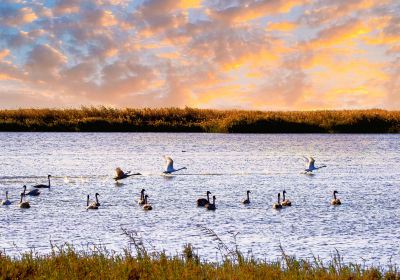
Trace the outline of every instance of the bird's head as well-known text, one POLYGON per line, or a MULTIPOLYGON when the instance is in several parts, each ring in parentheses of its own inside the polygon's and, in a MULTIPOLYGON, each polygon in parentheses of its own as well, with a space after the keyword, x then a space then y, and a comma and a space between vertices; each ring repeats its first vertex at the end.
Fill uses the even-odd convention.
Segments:
POLYGON ((144 193, 145 191, 145 189, 143 189, 142 188, 141 193, 144 193))
POLYGON ((211 192, 209 191, 207 191, 207 194, 211 194, 211 192))
POLYGON ((251 191, 249 190, 247 190, 247 193, 251 193, 251 191))
POLYGON ((334 190, 333 194, 334 192, 334 194, 338 194, 338 191, 334 190))
POLYGON ((99 196, 99 193, 96 193, 95 196, 99 196))
POLYGON ((47 176, 48 178, 52 177, 50 174, 47 176))

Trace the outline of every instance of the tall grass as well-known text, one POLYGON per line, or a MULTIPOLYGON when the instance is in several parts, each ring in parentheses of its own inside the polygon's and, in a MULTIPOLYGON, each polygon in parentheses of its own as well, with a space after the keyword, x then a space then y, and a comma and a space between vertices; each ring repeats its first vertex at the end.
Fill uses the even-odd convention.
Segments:
POLYGON ((53 247, 52 253, 45 255, 40 255, 32 253, 23 254, 20 258, 13 258, 0 253, 0 279, 286 279, 394 279, 400 279, 400 273, 395 266, 381 267, 367 267, 355 264, 344 264, 339 255, 335 256, 331 261, 324 263, 316 257, 313 261, 299 260, 282 253, 282 258, 272 262, 257 259, 252 256, 244 257, 236 247, 232 250, 228 248, 228 253, 223 255, 223 262, 212 262, 202 261, 190 244, 185 246, 182 253, 170 257, 164 252, 149 253, 140 241, 134 236, 130 235, 133 245, 133 250, 127 249, 121 254, 116 254, 103 248, 96 248, 79 251, 70 246, 53 247))
POLYGON ((211 132, 234 133, 311 133, 315 132, 322 133, 400 133, 400 111, 370 110, 309 111, 275 112, 228 110, 216 110, 185 108, 134 109, 130 108, 120 109, 101 107, 83 107, 79 109, 34 109, 0 110, 0 131, 74 131, 97 132, 211 132))

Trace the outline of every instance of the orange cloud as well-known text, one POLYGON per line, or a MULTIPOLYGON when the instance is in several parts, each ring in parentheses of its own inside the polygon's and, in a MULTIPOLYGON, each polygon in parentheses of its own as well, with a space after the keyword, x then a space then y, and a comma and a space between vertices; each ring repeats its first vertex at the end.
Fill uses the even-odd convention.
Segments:
POLYGON ((295 23, 291 22, 278 22, 274 23, 269 23, 267 26, 266 30, 269 31, 275 31, 286 32, 290 32, 297 28, 299 26, 295 23))

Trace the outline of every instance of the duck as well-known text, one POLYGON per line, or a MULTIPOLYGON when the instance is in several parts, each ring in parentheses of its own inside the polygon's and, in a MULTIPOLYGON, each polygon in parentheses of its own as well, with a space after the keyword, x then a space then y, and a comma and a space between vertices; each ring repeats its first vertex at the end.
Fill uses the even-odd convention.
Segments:
POLYGON ((96 202, 93 202, 89 204, 89 200, 90 196, 88 194, 87 196, 87 205, 86 209, 89 210, 94 210, 98 209, 98 205, 97 207, 96 202))
POLYGON ((37 188, 50 188, 50 179, 51 175, 50 174, 46 177, 48 177, 48 185, 43 184, 35 185, 32 187, 37 188))
POLYGON ((206 192, 207 199, 205 198, 201 198, 197 199, 197 206, 200 207, 204 207, 211 202, 209 200, 209 195, 212 193, 209 191, 206 192))
POLYGON ((147 200, 149 196, 147 195, 144 196, 145 204, 143 205, 143 209, 147 211, 147 210, 151 210, 153 209, 151 205, 149 204, 147 200))
POLYGON ((337 194, 339 193, 335 190, 334 189, 333 195, 333 199, 331 200, 331 204, 334 205, 341 205, 341 203, 340 199, 336 197, 336 193, 337 194))
POLYGON ((23 195, 36 196, 40 195, 40 191, 37 189, 33 189, 27 192, 26 191, 27 188, 25 184, 23 187, 24 189, 23 193, 25 194, 23 195))
POLYGON ((252 192, 249 190, 247 190, 246 194, 247 192, 247 198, 241 202, 244 204, 250 204, 249 192, 250 193, 252 192))
POLYGON ((8 197, 8 191, 6 191, 6 196, 5 200, 3 200, 1 201, 1 205, 10 205, 11 203, 11 202, 8 197))
POLYGON ((131 173, 131 171, 124 172, 121 168, 117 167, 115 170, 115 177, 113 179, 116 181, 121 180, 127 178, 131 176, 138 175, 143 175, 140 173, 131 173))
POLYGON ((216 210, 215 202, 216 200, 215 194, 213 197, 213 201, 212 205, 211 203, 206 204, 206 206, 205 206, 207 210, 216 210))
POLYGON ((170 174, 177 171, 186 169, 188 168, 184 167, 176 169, 173 166, 173 161, 171 157, 165 156, 164 155, 165 163, 165 171, 164 169, 163 174, 170 174))
POLYGON ((145 189, 142 189, 141 192, 140 199, 138 200, 138 204, 141 205, 147 204, 145 202, 145 197, 144 192, 145 194, 145 189))
POLYGON ((285 198, 286 191, 284 189, 283 191, 283 200, 281 204, 283 206, 292 206, 292 205, 291 201, 285 198))
POLYGON ((23 193, 21 193, 21 196, 19 206, 21 208, 30 208, 30 204, 29 201, 24 200, 23 202, 23 197, 25 197, 25 194, 23 193))
POLYGON ((273 204, 273 209, 282 209, 282 205, 280 201, 280 193, 278 193, 278 202, 273 204))

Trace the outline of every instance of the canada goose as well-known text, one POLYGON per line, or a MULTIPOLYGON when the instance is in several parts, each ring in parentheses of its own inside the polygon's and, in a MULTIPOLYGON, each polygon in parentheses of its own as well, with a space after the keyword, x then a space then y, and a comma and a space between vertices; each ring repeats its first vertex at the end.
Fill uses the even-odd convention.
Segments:
POLYGON ((27 192, 26 191, 26 187, 27 189, 26 185, 23 186, 24 190, 23 193, 25 194, 23 195, 36 196, 40 195, 40 191, 37 189, 33 189, 27 192))
POLYGON ((211 192, 209 191, 206 192, 207 199, 203 198, 201 198, 197 199, 197 206, 199 207, 203 207, 208 204, 210 203, 209 198, 209 194, 211 194, 211 192))
POLYGON ((98 200, 98 198, 99 194, 97 193, 95 194, 96 204, 95 202, 96 206, 100 206, 100 204, 98 200))
POLYGON ((143 205, 143 209, 146 210, 152 210, 152 206, 149 204, 148 203, 147 198, 150 196, 146 195, 144 196, 145 204, 143 205))
POLYGON ((249 190, 247 190, 247 198, 241 202, 244 204, 250 204, 249 192, 250 193, 252 192, 249 190))
POLYGON ((171 157, 165 156, 164 157, 166 163, 165 165, 165 169, 163 173, 166 174, 170 174, 177 171, 185 169, 187 169, 186 167, 178 168, 180 169, 175 169, 173 166, 173 161, 171 157))
POLYGON ((89 204, 89 198, 90 198, 88 194, 87 196, 87 206, 86 208, 87 210, 92 209, 98 209, 98 205, 97 207, 96 202, 93 202, 89 204))
POLYGON ((285 198, 286 191, 284 189, 283 192, 283 200, 281 204, 283 206, 291 206, 291 201, 285 198))
POLYGON ((216 197, 214 195, 213 198, 213 202, 212 204, 210 203, 205 206, 207 210, 216 210, 215 201, 216 201, 216 197))
POLYGON ((134 175, 141 175, 141 173, 131 173, 131 171, 123 172, 121 168, 117 167, 115 170, 115 177, 113 179, 116 181, 127 178, 134 175))
POLYGON ((282 206, 280 202, 280 193, 278 193, 278 203, 274 203, 273 205, 273 209, 282 209, 282 206))
POLYGON ((145 202, 145 197, 144 192, 145 194, 145 189, 142 189, 141 192, 140 199, 138 200, 138 204, 141 205, 147 204, 145 202))
POLYGON ((23 197, 25 197, 25 194, 23 193, 21 193, 21 196, 19 206, 21 208, 30 208, 30 206, 29 201, 23 201, 23 197))
POLYGON ((334 205, 341 205, 341 203, 340 199, 336 197, 336 194, 339 193, 335 190, 333 193, 333 199, 331 200, 331 204, 334 205))
POLYGON ((1 205, 10 205, 11 203, 11 202, 8 197, 8 191, 6 191, 6 196, 5 200, 2 200, 1 205))
POLYGON ((32 186, 35 188, 50 188, 50 179, 51 175, 46 176, 48 177, 48 185, 41 184, 37 185, 32 186))
POLYGON ((313 171, 321 168, 326 167, 326 165, 318 166, 320 167, 315 167, 314 162, 315 164, 315 159, 312 157, 304 157, 307 161, 307 168, 304 170, 306 173, 309 172, 311 173, 313 171))

